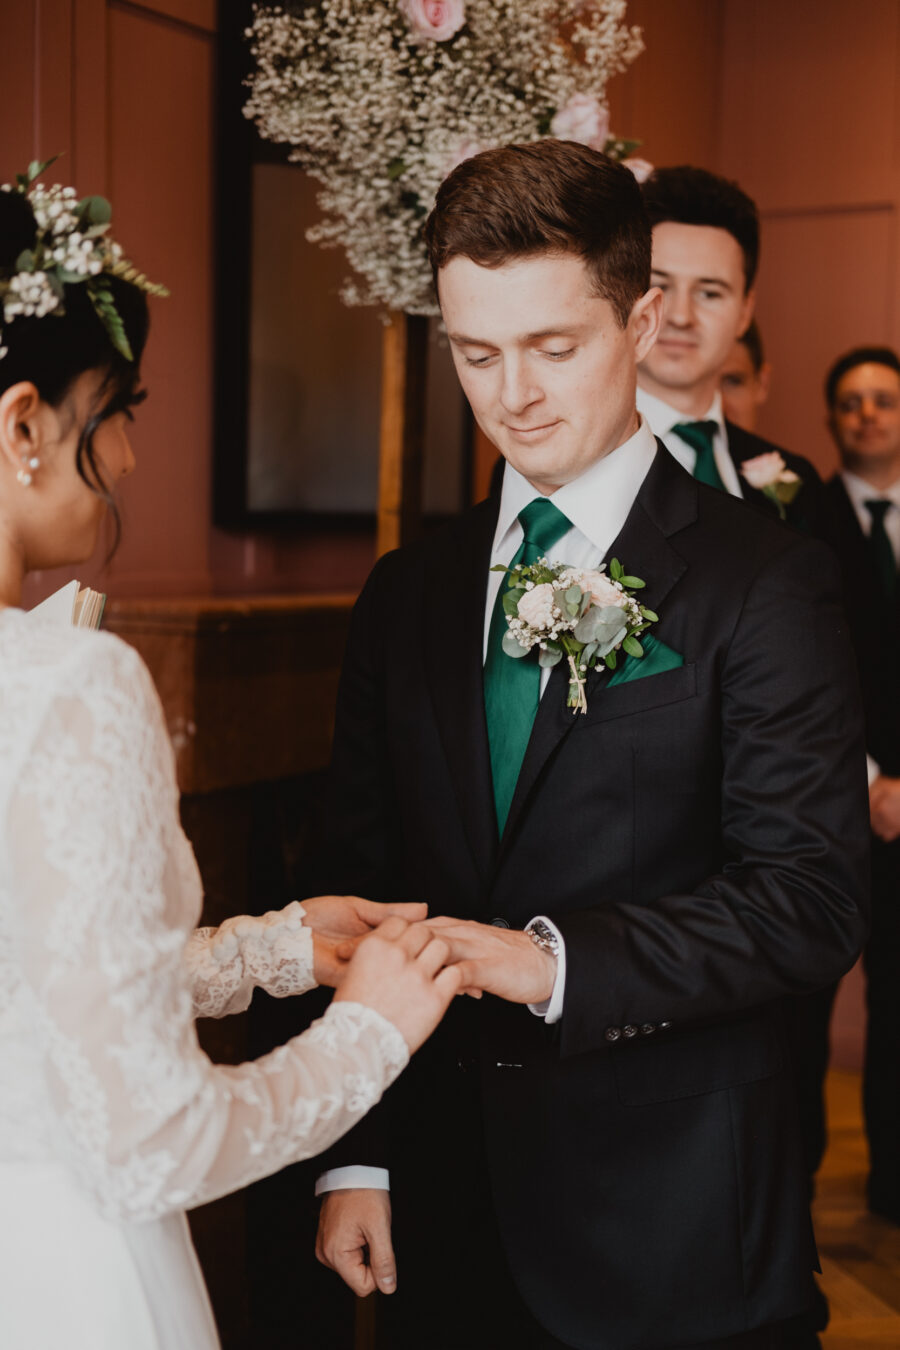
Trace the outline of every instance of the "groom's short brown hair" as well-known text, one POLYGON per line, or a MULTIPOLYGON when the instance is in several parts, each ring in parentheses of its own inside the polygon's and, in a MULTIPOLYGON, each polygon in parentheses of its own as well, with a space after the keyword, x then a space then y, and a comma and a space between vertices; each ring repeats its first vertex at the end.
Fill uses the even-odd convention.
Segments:
POLYGON ((610 303, 623 329, 634 304, 650 287, 651 233, 639 186, 630 170, 600 153, 575 142, 547 139, 531 144, 511 145, 482 152, 458 165, 441 185, 424 231, 436 288, 440 269, 455 257, 464 256, 481 266, 496 267, 515 259, 549 253, 572 253, 586 262, 599 295, 610 303))

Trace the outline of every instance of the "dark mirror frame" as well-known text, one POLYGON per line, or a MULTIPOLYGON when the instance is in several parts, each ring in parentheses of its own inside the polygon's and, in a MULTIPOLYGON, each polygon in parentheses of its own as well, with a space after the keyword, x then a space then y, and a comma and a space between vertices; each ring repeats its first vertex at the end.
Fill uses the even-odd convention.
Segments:
MULTIPOLYGON (((219 6, 215 162, 216 257, 215 264, 213 523, 223 529, 307 534, 312 531, 343 531, 361 534, 374 532, 376 520, 374 506, 371 512, 335 512, 254 508, 248 501, 248 440, 251 306, 252 189, 254 163, 287 164, 287 148, 264 141, 241 111, 247 96, 244 81, 252 69, 252 58, 244 33, 252 18, 252 0, 232 0, 219 6)), ((466 404, 459 468, 459 510, 472 502, 474 423, 466 404)), ((449 518, 447 513, 427 515, 425 523, 429 528, 449 518)))

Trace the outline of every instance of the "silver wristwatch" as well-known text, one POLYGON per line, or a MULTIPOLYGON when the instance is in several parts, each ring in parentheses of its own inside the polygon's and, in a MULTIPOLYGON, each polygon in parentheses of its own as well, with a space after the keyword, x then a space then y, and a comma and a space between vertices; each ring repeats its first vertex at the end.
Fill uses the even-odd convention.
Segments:
POLYGON ((535 919, 529 926, 527 930, 529 936, 536 946, 547 952, 557 960, 559 956, 559 940, 557 935, 543 919, 535 919))

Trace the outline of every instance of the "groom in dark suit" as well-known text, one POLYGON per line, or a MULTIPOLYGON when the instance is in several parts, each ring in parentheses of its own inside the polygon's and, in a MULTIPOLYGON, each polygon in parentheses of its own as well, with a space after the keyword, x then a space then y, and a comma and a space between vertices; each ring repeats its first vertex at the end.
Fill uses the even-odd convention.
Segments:
POLYGON ((479 423, 507 460, 501 491, 425 542, 383 557, 355 608, 339 699, 326 847, 332 885, 378 897, 425 898, 478 1000, 462 998, 395 1088, 326 1161, 318 1252, 358 1293, 385 1292, 383 1345, 395 1350, 669 1350, 783 1350, 808 1299, 815 1254, 780 1011, 785 995, 820 986, 850 966, 865 937, 867 826, 861 719, 835 564, 827 550, 692 479, 656 442, 635 409, 636 368, 658 333, 662 297, 650 284, 650 232, 638 187, 627 169, 576 143, 552 141, 485 152, 459 166, 442 185, 426 233, 456 368, 479 423), (500 566, 543 555, 587 569, 614 557, 647 584, 640 597, 659 617, 654 663, 621 653, 616 671, 589 674, 585 716, 566 707, 567 673, 504 653, 500 566))
POLYGON ((814 533, 823 489, 813 464, 725 419, 719 383, 736 341, 747 332, 753 316, 761 234, 756 204, 737 184, 701 168, 681 166, 656 169, 641 187, 652 230, 652 281, 664 292, 664 310, 659 339, 639 364, 637 406, 653 431, 679 461, 697 479, 746 501, 752 508, 814 533), (785 469, 797 478, 781 508, 758 484, 759 456, 779 456, 785 469))

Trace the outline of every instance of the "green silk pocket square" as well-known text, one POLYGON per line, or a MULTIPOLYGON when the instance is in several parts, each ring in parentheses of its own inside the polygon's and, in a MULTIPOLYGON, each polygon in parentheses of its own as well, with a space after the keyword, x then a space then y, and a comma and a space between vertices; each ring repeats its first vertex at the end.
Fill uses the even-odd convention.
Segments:
POLYGON ((619 653, 620 662, 606 683, 607 688, 617 684, 679 668, 684 665, 684 657, 650 634, 639 637, 644 650, 644 655, 641 659, 627 656, 623 662, 619 653))

